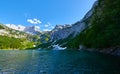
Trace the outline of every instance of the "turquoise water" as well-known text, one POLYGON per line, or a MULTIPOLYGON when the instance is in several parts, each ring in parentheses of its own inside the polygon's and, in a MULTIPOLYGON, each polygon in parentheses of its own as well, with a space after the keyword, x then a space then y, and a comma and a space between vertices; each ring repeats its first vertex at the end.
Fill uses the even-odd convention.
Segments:
POLYGON ((0 74, 120 74, 120 59, 119 57, 115 57, 113 56, 96 53, 83 51, 72 51, 64 50, 60 51, 54 50, 39 50, 41 51, 35 50, 21 50, 7 51, 1 50, 0 53, 0 74))

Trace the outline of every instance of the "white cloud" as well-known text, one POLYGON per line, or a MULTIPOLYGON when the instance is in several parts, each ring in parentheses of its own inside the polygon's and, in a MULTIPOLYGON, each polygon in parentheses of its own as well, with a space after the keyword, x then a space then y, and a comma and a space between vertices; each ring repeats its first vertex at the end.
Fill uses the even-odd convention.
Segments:
POLYGON ((43 32, 44 31, 49 31, 53 29, 54 27, 51 23, 47 22, 44 26, 43 32))
POLYGON ((47 22, 47 24, 43 25, 47 28, 53 28, 53 25, 51 23, 47 22))
POLYGON ((27 19, 27 23, 28 22, 32 24, 39 24, 43 23, 39 20, 35 18, 33 19, 27 19))
POLYGON ((49 27, 49 25, 47 24, 45 24, 45 27, 49 27))
POLYGON ((38 26, 34 26, 39 29, 41 28, 38 26))
POLYGON ((53 25, 49 22, 47 22, 48 25, 53 25))
POLYGON ((43 29, 43 31, 52 31, 49 29, 43 29))
POLYGON ((54 27, 55 26, 51 26, 52 30, 54 27))
POLYGON ((51 26, 51 25, 48 21, 47 24, 43 25, 47 28, 51 26))
POLYGON ((54 27, 50 22, 46 22, 48 23, 44 25, 44 27, 43 31, 51 31, 54 27))
POLYGON ((23 31, 25 28, 25 26, 21 25, 9 24, 4 24, 8 27, 16 30, 23 31))

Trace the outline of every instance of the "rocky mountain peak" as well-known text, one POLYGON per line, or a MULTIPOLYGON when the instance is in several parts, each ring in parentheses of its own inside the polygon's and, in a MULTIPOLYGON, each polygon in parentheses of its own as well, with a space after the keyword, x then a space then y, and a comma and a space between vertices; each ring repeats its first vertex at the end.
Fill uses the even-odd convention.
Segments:
POLYGON ((70 35, 75 36, 81 32, 85 29, 90 25, 89 21, 92 15, 95 8, 98 4, 98 1, 96 1, 90 11, 88 11, 88 12, 83 19, 79 21, 74 24, 70 25, 69 24, 63 25, 56 25, 56 27, 52 30, 51 39, 52 41, 61 40, 59 39, 64 39, 70 36, 70 35))

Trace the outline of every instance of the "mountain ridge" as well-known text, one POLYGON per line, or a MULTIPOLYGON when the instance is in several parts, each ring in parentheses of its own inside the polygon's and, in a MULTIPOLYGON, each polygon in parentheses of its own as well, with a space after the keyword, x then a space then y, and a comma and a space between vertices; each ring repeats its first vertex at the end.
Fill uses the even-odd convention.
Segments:
POLYGON ((53 32, 51 34, 51 42, 48 42, 47 46, 44 47, 53 47, 51 46, 57 44, 63 47, 66 47, 72 49, 87 49, 88 47, 88 50, 96 51, 104 53, 112 54, 116 55, 120 55, 120 34, 119 36, 120 32, 120 17, 117 15, 120 15, 120 0, 115 0, 117 1, 112 2, 112 0, 97 0, 94 4, 90 11, 88 11, 88 12, 81 21, 79 21, 67 28, 58 28, 55 32, 53 29, 53 32))
POLYGON ((6 24, 6 26, 12 29, 20 31, 25 32, 32 35, 39 35, 41 33, 40 28, 39 26, 25 26, 12 24, 6 24))
MULTIPOLYGON (((87 14, 83 17, 84 18, 79 21, 73 24, 68 26, 69 27, 65 27, 61 29, 59 29, 56 31, 52 32, 51 38, 53 41, 56 40, 64 39, 68 37, 69 35, 73 34, 73 38, 74 37, 82 31, 89 26, 88 22, 85 22, 85 20, 89 21, 89 19, 92 15, 93 13, 91 12, 93 12, 95 7, 97 6, 98 2, 97 0, 93 5, 93 7, 86 13, 87 14)), ((66 26, 68 25, 63 25, 66 26)), ((60 25, 59 24, 59 26, 60 26, 60 25)), ((62 26, 62 25, 61 24, 61 26, 62 26)), ((56 28, 56 27, 55 26, 55 28, 56 28)), ((54 29, 53 28, 53 30, 54 30, 54 29)))
POLYGON ((4 50, 3 49, 9 50, 18 49, 24 49, 31 48, 38 44, 40 42, 38 41, 39 39, 40 38, 35 35, 32 35, 18 30, 12 29, 6 26, 7 25, 0 24, 0 49, 4 50))

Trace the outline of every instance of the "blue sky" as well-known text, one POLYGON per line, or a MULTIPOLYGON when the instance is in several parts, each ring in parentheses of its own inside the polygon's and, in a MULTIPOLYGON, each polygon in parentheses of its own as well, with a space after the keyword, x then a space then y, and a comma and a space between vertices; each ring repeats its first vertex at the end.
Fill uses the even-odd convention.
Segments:
POLYGON ((7 24, 14 24, 18 25, 20 24, 26 26, 30 26, 35 25, 40 26, 41 30, 49 29, 53 28, 56 24, 61 25, 68 24, 72 24, 82 19, 86 13, 90 10, 93 4, 96 0, 1 0, 0 3, 0 23, 7 24))

